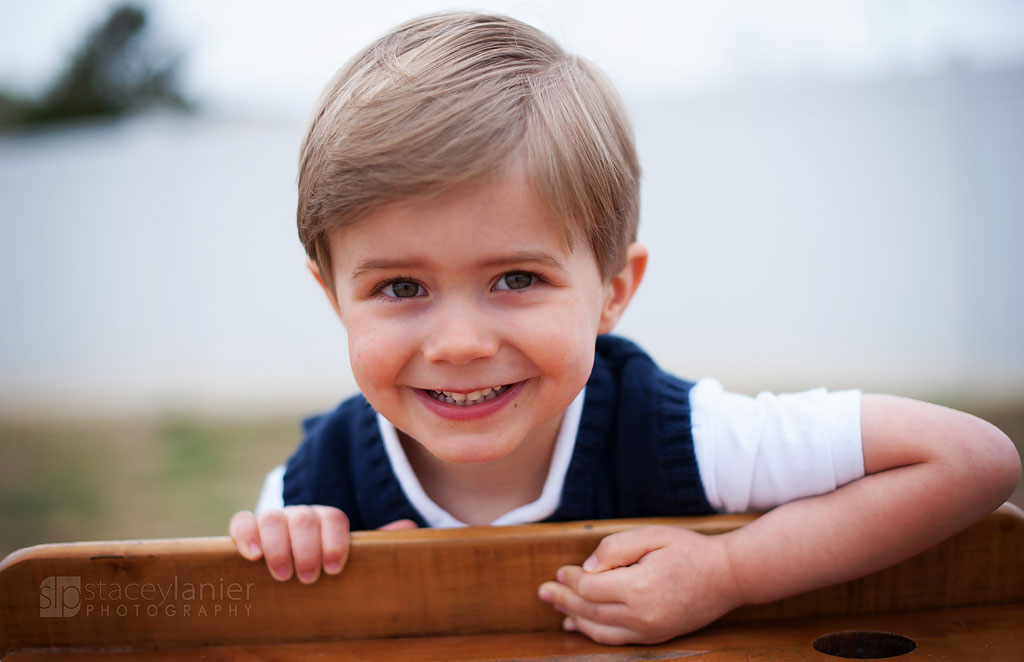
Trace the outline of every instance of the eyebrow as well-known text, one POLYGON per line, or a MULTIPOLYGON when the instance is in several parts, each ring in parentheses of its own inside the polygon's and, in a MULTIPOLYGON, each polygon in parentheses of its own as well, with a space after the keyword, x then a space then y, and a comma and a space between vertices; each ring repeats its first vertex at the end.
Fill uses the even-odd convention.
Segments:
POLYGON ((352 271, 350 275, 351 279, 355 280, 369 272, 383 270, 422 268, 423 262, 416 260, 366 260, 359 263, 352 271))
POLYGON ((565 272, 566 268, 563 262, 550 254, 542 251, 521 251, 497 256, 485 259, 480 262, 480 266, 495 266, 512 264, 533 263, 539 263, 565 272))
MULTIPOLYGON (((487 267, 528 263, 539 263, 560 271, 567 271, 564 263, 555 257, 543 251, 521 251, 486 258, 477 263, 478 266, 487 267)), ((360 262, 351 272, 350 278, 354 280, 370 272, 382 270, 403 269, 416 269, 424 267, 425 262, 417 259, 403 260, 371 259, 360 262)))

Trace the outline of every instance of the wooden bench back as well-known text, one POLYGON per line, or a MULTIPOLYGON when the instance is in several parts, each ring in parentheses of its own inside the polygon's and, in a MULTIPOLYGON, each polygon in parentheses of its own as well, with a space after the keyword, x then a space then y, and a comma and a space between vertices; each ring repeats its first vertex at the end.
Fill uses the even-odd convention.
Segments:
MULTIPOLYGON (((272 580, 264 564, 243 560, 228 537, 40 545, 15 552, 0 564, 0 655, 15 650, 145 648, 495 633, 557 631, 562 617, 536 597, 536 588, 563 564, 580 564, 607 534, 648 523, 671 524, 714 535, 751 522, 753 515, 723 515, 711 517, 580 522, 509 527, 354 533, 349 564, 340 576, 325 576, 312 586, 272 580)), ((1024 602, 1024 519, 1018 509, 1005 507, 946 542, 888 570, 857 580, 767 605, 740 608, 726 617, 735 621, 818 615, 836 615, 1024 602)))

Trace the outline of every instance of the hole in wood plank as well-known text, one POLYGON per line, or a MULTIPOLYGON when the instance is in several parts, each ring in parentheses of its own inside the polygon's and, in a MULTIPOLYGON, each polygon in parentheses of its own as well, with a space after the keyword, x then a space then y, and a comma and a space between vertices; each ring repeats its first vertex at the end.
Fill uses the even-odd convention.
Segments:
POLYGON ((916 644, 913 640, 893 633, 866 631, 842 631, 827 634, 817 638, 813 643, 814 649, 822 653, 838 657, 856 659, 870 659, 894 657, 906 654, 916 649, 916 644))

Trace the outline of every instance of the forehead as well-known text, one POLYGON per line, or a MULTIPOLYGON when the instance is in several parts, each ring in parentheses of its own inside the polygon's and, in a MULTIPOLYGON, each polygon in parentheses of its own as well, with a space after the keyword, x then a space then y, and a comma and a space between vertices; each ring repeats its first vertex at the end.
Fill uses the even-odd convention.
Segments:
POLYGON ((383 255, 431 250, 453 257, 476 252, 499 252, 504 248, 522 250, 542 249, 568 256, 589 243, 579 241, 574 225, 558 216, 530 183, 523 169, 518 167, 480 177, 433 194, 417 196, 385 205, 370 212, 355 222, 330 234, 329 239, 333 265, 339 269, 351 268, 351 261, 369 253, 383 255))

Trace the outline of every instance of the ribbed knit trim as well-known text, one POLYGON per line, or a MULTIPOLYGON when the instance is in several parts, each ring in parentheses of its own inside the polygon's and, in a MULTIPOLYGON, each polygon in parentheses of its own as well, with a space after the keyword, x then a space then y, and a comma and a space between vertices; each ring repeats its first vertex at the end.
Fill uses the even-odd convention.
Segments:
POLYGON ((547 520, 554 521, 564 521, 589 518, 594 515, 589 512, 594 501, 593 486, 593 475, 596 469, 599 451, 606 445, 614 423, 614 384, 608 368, 601 361, 596 359, 591 375, 587 383, 584 401, 584 414, 581 419, 574 452, 566 474, 562 492, 562 502, 547 520))
MULTIPOLYGON (((309 448, 305 440, 287 462, 283 479, 282 498, 284 504, 307 504, 314 503, 312 493, 311 468, 308 461, 309 448)), ((306 418, 302 422, 303 432, 307 440, 318 434, 328 418, 328 414, 323 414, 306 418)))
POLYGON ((706 498, 697 465, 692 439, 691 411, 689 397, 690 384, 674 378, 659 370, 655 375, 659 386, 654 391, 661 394, 662 399, 656 410, 656 438, 661 444, 663 455, 662 467, 673 503, 673 509, 680 508, 679 512, 691 512, 695 504, 709 512, 713 510, 706 498))
POLYGON ((356 452, 363 457, 363 462, 356 462, 355 466, 365 466, 365 474, 352 477, 360 483, 355 495, 361 512, 365 513, 366 528, 376 528, 400 519, 408 518, 416 521, 421 527, 426 525, 421 514, 412 507, 401 488, 392 467, 381 438, 375 410, 367 402, 360 412, 356 433, 357 445, 356 452))

